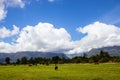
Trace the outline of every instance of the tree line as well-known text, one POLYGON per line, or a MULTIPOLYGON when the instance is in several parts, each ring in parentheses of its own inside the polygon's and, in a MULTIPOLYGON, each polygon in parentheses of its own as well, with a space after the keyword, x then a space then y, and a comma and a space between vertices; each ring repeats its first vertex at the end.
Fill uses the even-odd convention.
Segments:
POLYGON ((63 57, 55 56, 51 58, 46 58, 38 57, 32 58, 34 57, 29 58, 29 59, 26 57, 25 56, 20 59, 18 59, 14 62, 11 62, 11 61, 10 57, 6 57, 5 60, 6 64, 34 64, 32 65, 37 64, 43 64, 47 65, 52 64, 57 64, 72 63, 98 63, 96 64, 101 63, 116 62, 120 63, 120 56, 110 56, 109 53, 101 50, 99 54, 94 55, 90 57, 89 57, 85 54, 82 56, 77 56, 70 59, 71 58, 65 58, 63 54, 63 57))

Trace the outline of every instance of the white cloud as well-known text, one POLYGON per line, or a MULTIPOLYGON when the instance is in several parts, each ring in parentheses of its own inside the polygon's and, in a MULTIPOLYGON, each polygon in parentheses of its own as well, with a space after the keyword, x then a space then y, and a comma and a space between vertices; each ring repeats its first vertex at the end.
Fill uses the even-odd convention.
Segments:
POLYGON ((22 29, 21 28, 21 32, 17 27, 14 26, 14 29, 12 30, 11 31, 5 28, 1 28, 0 30, 6 32, 3 34, 5 35, 0 38, 3 38, 12 35, 14 35, 19 32, 20 32, 18 37, 12 44, 3 42, 0 42, 0 51, 4 52, 8 52, 25 51, 35 51, 52 52, 64 52, 68 54, 79 53, 88 51, 93 48, 98 48, 108 46, 119 45, 120 43, 120 28, 116 26, 112 25, 105 24, 105 23, 96 22, 85 26, 83 28, 79 28, 77 29, 80 33, 87 34, 84 37, 77 41, 72 41, 71 38, 70 34, 63 28, 55 28, 54 25, 53 25, 49 23, 38 23, 37 25, 33 26, 27 26, 22 29))
POLYGON ((120 28, 113 25, 109 25, 104 23, 96 22, 95 23, 88 25, 82 28, 78 28, 77 30, 82 33, 84 34, 88 34, 80 40, 75 42, 76 46, 77 45, 75 49, 69 51, 69 53, 78 53, 88 51, 93 48, 99 48, 104 46, 108 46, 119 45, 120 43, 120 28))
POLYGON ((3 4, 3 0, 0 0, 0 22, 2 20, 6 17, 7 11, 5 9, 5 5, 3 4))
POLYGON ((17 26, 13 25, 13 30, 6 29, 6 27, 4 27, 0 28, 0 38, 4 38, 13 36, 18 34, 19 32, 19 28, 17 26))
POLYGON ((15 50, 13 45, 9 44, 10 43, 0 42, 0 52, 6 52, 9 53, 14 51, 12 50, 15 50))
POLYGON ((25 2, 24 4, 23 0, 0 0, 0 21, 4 19, 5 19, 5 18, 7 15, 7 7, 18 7, 23 8, 25 6, 25 2))
POLYGON ((51 52, 58 51, 62 51, 63 49, 63 51, 67 49, 70 49, 71 48, 70 44, 71 44, 70 42, 71 38, 70 34, 63 28, 58 29, 53 26, 52 24, 46 23, 40 23, 35 26, 27 26, 23 28, 20 34, 18 39, 15 41, 17 42, 16 46, 19 51, 39 51, 48 52, 53 51, 51 52))
POLYGON ((24 4, 23 0, 6 0, 4 1, 7 7, 18 7, 23 8, 25 6, 25 2, 24 4))

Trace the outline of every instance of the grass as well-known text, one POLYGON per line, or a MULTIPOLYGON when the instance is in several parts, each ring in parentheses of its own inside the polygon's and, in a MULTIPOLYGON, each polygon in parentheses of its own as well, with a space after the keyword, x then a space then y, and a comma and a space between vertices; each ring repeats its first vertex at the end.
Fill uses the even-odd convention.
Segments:
POLYGON ((45 65, 32 66, 30 67, 26 65, 22 65, 12 66, 13 65, 7 66, 0 66, 0 80, 120 80, 120 64, 116 63, 117 64, 112 64, 108 63, 110 64, 101 64, 97 65, 91 64, 59 64, 58 66, 59 68, 56 72, 54 69, 54 65, 45 66, 45 65))

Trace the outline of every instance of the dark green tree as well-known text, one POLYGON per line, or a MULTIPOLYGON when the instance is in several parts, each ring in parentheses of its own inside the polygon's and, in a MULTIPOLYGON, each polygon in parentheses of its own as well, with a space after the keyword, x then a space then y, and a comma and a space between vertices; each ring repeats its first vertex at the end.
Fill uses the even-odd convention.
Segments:
POLYGON ((100 58, 100 56, 98 55, 94 55, 90 57, 89 60, 90 64, 92 62, 96 63, 99 62, 100 58))
POLYGON ((102 51, 101 49, 100 54, 100 60, 99 61, 104 63, 105 62, 109 62, 110 58, 110 54, 109 56, 108 52, 102 51))
POLYGON ((113 63, 114 62, 120 63, 120 56, 114 56, 112 59, 113 63))
POLYGON ((33 57, 32 56, 29 60, 30 65, 31 64, 35 64, 35 61, 33 57))
POLYGON ((20 59, 17 59, 16 62, 16 64, 20 64, 21 60, 20 62, 20 59))
POLYGON ((109 58, 105 57, 103 58, 102 58, 98 61, 102 63, 109 62, 109 58))
POLYGON ((27 58, 26 57, 22 57, 21 60, 21 64, 27 64, 27 58))
POLYGON ((84 53, 82 59, 82 63, 88 63, 89 61, 86 53, 84 53))
POLYGON ((111 56, 108 54, 109 53, 101 50, 100 53, 100 58, 106 57, 109 58, 111 56))
POLYGON ((66 55, 62 54, 61 63, 64 64, 65 62, 65 56, 66 55))
POLYGON ((6 64, 10 64, 10 57, 6 57, 5 60, 6 64))
POLYGON ((60 58, 58 57, 60 56, 56 56, 52 57, 52 60, 54 64, 57 64, 60 58))

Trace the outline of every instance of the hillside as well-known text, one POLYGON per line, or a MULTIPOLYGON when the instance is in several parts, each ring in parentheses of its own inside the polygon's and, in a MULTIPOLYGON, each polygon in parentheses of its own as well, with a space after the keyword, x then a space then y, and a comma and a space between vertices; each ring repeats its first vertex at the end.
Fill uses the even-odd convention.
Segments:
POLYGON ((110 56, 120 56, 120 46, 109 46, 109 47, 95 48, 90 50, 90 51, 82 53, 74 54, 65 54, 70 58, 77 56, 83 56, 85 54, 89 57, 93 55, 99 54, 101 50, 108 52, 110 56))
MULTIPOLYGON (((83 56, 83 53, 75 54, 67 54, 59 53, 45 52, 39 52, 35 51, 37 52, 24 51, 24 52, 9 53, 0 53, 0 62, 4 62, 4 61, 6 57, 10 57, 11 59, 11 61, 15 61, 16 59, 20 59, 25 56, 26 57, 29 59, 31 57, 42 57, 45 58, 43 57, 48 58, 52 58, 54 56, 58 56, 62 58, 64 54, 64 58, 71 58, 77 56, 83 56)), ((120 46, 109 46, 111 47, 107 47, 97 48, 95 50, 95 48, 91 50, 88 52, 86 52, 86 55, 89 57, 93 55, 99 54, 101 50, 108 52, 110 56, 120 56, 120 46)))
POLYGON ((10 53, 0 53, 0 62, 4 62, 4 61, 6 57, 10 57, 11 59, 11 61, 15 61, 16 59, 20 59, 25 56, 26 57, 29 59, 31 57, 41 57, 45 58, 43 57, 48 58, 53 58, 51 57, 56 56, 63 57, 63 54, 66 59, 68 57, 66 55, 62 53, 58 53, 46 52, 36 52, 24 51, 26 52, 22 52, 10 53))
POLYGON ((101 50, 104 51, 108 52, 110 56, 120 56, 120 46, 112 46, 108 47, 105 47, 93 49, 89 51, 87 55, 90 56, 94 55, 99 54, 101 50))

